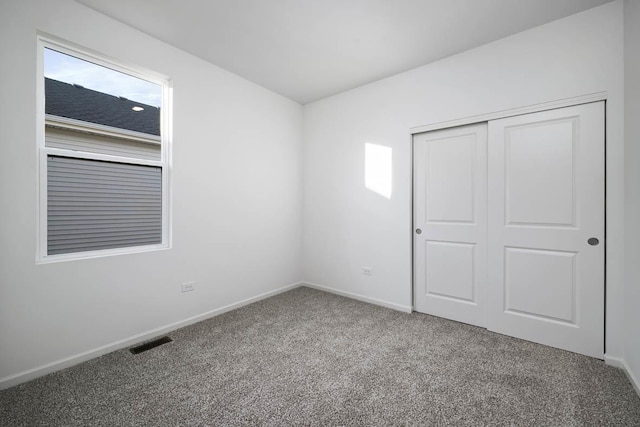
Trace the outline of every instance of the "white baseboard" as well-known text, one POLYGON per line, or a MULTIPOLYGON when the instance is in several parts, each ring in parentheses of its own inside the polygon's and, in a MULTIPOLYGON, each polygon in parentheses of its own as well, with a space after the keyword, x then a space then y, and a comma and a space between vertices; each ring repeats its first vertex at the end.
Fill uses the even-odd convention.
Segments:
POLYGON ((639 397, 640 397, 640 382, 638 378, 634 374, 624 359, 622 358, 610 356, 605 355, 605 364, 622 369, 626 374, 639 397))
POLYGON ((303 281, 300 286, 305 286, 311 288, 327 292, 361 301, 407 313, 412 313, 412 307, 398 304, 358 294, 340 290, 331 287, 303 281))
MULTIPOLYGON (((343 296, 361 301, 407 313, 412 313, 412 307, 394 303, 309 282, 298 282, 234 303, 158 328, 94 349, 0 379, 0 391, 31 380, 66 368, 103 355, 153 338, 181 328, 219 315, 250 304, 291 290, 303 286, 343 296)), ((640 395, 640 382, 623 358, 605 355, 605 363, 621 369, 625 372, 636 392, 640 395)))
POLYGON ((0 391, 31 380, 66 368, 103 355, 153 338, 181 328, 219 315, 224 313, 275 295, 300 287, 302 283, 298 282, 234 303, 158 328, 139 334, 130 337, 95 349, 62 359, 25 371, 0 379, 0 391))

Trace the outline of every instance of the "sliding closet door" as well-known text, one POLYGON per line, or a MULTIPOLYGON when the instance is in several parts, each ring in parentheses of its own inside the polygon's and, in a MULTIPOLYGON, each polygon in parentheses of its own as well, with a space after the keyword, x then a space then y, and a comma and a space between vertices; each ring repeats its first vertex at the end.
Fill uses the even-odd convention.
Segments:
POLYGON ((600 102, 503 119, 489 122, 488 215, 489 256, 488 307, 487 328, 493 331, 599 358, 604 356, 604 213, 604 103, 600 102))
POLYGON ((480 326, 485 326, 487 243, 487 184, 486 175, 487 155, 486 124, 479 124, 414 135, 414 305, 416 310, 422 312, 480 326))

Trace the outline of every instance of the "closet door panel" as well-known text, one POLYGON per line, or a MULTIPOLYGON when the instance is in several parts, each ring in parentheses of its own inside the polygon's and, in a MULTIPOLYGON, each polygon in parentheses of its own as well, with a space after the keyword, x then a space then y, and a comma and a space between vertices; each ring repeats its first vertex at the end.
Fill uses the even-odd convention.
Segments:
POLYGON ((488 204, 489 272, 487 328, 493 331, 600 358, 604 355, 604 104, 594 103, 502 119, 489 122, 488 204))

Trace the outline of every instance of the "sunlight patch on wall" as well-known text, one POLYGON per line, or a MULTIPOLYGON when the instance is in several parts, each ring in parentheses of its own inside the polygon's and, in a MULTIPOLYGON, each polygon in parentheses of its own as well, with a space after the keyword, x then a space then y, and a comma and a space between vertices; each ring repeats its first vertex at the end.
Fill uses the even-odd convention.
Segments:
POLYGON ((390 200, 392 192, 392 147, 369 143, 365 143, 365 184, 366 188, 390 200))

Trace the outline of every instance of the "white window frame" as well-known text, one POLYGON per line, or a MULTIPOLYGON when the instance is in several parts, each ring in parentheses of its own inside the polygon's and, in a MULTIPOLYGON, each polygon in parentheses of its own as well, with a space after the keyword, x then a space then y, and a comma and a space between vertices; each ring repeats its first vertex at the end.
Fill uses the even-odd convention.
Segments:
POLYGON ((58 39, 49 35, 39 34, 37 38, 37 76, 36 87, 37 105, 36 109, 37 129, 36 135, 37 143, 37 168, 38 172, 36 213, 37 217, 36 250, 36 263, 49 263, 162 250, 171 248, 171 205, 170 201, 171 179, 171 139, 172 131, 171 120, 172 114, 171 81, 168 77, 127 64, 90 50, 58 39), (47 255, 48 244, 47 227, 47 159, 49 155, 91 160, 106 161, 146 166, 160 167, 162 171, 162 242, 157 244, 88 251, 51 255, 47 255), (48 48, 160 85, 162 89, 162 105, 160 111, 160 137, 126 130, 47 115, 45 113, 44 48, 48 48), (45 143, 46 131, 46 124, 58 126, 68 129, 81 129, 92 134, 112 137, 127 136, 125 139, 161 145, 161 160, 146 160, 130 157, 110 155, 47 147, 45 143))

